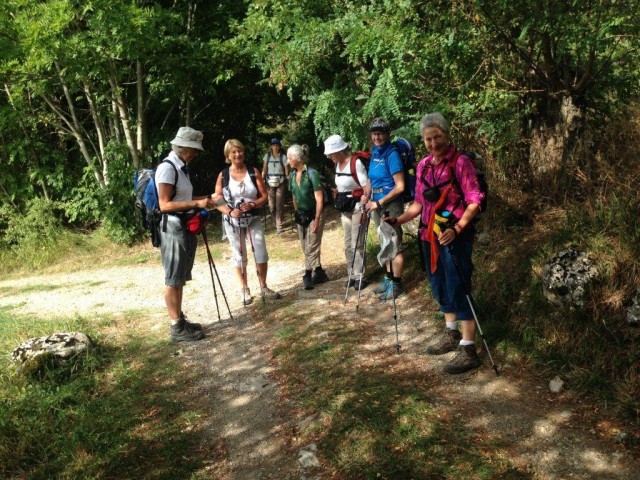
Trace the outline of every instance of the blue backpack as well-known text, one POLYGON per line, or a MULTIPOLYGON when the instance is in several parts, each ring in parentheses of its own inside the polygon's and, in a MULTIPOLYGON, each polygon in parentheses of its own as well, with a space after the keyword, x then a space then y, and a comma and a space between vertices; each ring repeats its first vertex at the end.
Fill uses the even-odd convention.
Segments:
MULTIPOLYGON (((158 194, 155 179, 156 168, 141 168, 134 172, 133 177, 133 183, 135 195, 135 205, 141 212, 143 227, 150 231, 152 245, 155 247, 160 247, 160 235, 159 228, 162 215, 159 206, 158 194)), ((178 171, 176 166, 170 161, 166 159, 162 163, 169 163, 173 168, 175 172, 175 180, 173 186, 173 192, 171 198, 175 197, 178 178, 178 171)))
POLYGON ((402 197, 404 203, 411 202, 414 200, 416 183, 416 159, 415 148, 413 144, 404 138, 397 138, 392 141, 392 143, 396 148, 402 161, 403 166, 405 186, 402 197))

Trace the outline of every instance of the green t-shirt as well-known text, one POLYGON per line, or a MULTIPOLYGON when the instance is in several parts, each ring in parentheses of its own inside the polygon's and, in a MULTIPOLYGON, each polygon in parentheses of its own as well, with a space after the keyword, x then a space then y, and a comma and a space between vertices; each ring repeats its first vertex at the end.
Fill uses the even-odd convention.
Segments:
POLYGON ((296 201, 298 209, 301 210, 307 211, 316 209, 316 203, 314 191, 323 190, 318 171, 314 169, 310 169, 305 166, 303 168, 299 186, 296 180, 297 170, 293 168, 290 174, 289 189, 296 201))

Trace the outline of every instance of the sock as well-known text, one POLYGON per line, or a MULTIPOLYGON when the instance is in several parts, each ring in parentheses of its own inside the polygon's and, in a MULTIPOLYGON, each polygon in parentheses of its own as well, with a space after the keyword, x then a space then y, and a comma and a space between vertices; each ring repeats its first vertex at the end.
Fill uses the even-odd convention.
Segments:
POLYGON ((315 270, 317 272, 321 271, 323 270, 321 265, 320 265, 316 267, 315 270))
POLYGON ((171 323, 171 325, 175 325, 179 324, 181 319, 179 318, 177 319, 170 319, 171 323))
POLYGON ((391 280, 393 277, 391 273, 392 272, 386 272, 386 275, 387 279, 391 280))
POLYGON ((458 329, 457 322, 446 322, 446 328, 450 330, 456 330, 458 329))
POLYGON ((393 282, 399 284, 403 283, 402 282, 402 281, 401 277, 391 277, 393 282))
POLYGON ((471 345, 475 345, 475 341, 470 340, 466 340, 462 339, 459 344, 462 346, 471 345))
POLYGON ((305 270, 305 276, 311 276, 312 272, 312 270, 305 270))

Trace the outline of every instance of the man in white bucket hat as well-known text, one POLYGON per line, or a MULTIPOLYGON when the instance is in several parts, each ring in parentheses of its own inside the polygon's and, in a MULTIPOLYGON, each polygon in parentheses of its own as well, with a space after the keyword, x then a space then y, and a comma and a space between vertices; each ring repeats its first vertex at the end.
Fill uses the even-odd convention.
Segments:
POLYGON ((203 133, 188 127, 180 127, 175 137, 171 142, 172 150, 167 157, 156 169, 155 180, 158 192, 159 205, 162 215, 160 232, 162 261, 165 272, 165 301, 171 323, 170 332, 171 340, 177 342, 199 340, 205 336, 200 324, 188 322, 182 310, 183 288, 186 282, 190 280, 197 244, 197 237, 186 228, 187 217, 195 210, 214 208, 214 200, 208 196, 202 197, 193 197, 193 187, 189 178, 188 164, 202 151, 203 133))

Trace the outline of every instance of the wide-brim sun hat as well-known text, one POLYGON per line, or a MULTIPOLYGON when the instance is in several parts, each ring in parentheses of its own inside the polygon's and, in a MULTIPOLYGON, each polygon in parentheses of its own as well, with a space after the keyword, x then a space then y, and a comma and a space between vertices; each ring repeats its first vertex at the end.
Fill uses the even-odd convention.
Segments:
POLYGON ((342 151, 349 148, 349 144, 344 141, 340 135, 333 135, 329 137, 324 141, 324 155, 330 155, 342 151))
POLYGON ((177 146, 190 148, 197 149, 203 151, 202 143, 203 137, 203 133, 194 129, 190 127, 180 127, 174 139, 170 143, 177 146))

